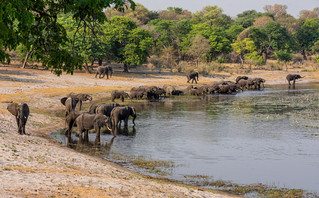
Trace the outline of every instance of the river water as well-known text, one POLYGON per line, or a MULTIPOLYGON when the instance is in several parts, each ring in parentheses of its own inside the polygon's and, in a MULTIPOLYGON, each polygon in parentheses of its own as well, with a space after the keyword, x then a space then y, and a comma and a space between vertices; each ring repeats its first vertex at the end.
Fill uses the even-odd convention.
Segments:
MULTIPOLYGON (((109 153, 120 153, 130 156, 141 156, 155 160, 173 161, 175 165, 165 177, 185 181, 187 176, 204 175, 214 179, 228 181, 243 185, 260 183, 268 185, 274 185, 280 188, 290 188, 301 189, 311 192, 319 193, 319 125, 318 120, 319 110, 319 85, 314 84, 310 85, 297 85, 296 89, 289 89, 285 86, 273 86, 260 91, 247 91, 232 95, 214 95, 195 97, 181 97, 167 98, 157 102, 132 103, 137 109, 138 115, 135 129, 129 120, 129 134, 119 134, 114 140, 110 134, 102 134, 101 143, 109 153)), ((129 168, 146 174, 155 175, 142 169, 138 169, 132 165, 124 164, 129 168)), ((63 135, 54 134, 54 138, 65 145, 66 141, 63 135)), ((101 157, 112 160, 109 154, 102 153, 101 157)), ((90 137, 90 141, 94 142, 94 133, 90 137)))

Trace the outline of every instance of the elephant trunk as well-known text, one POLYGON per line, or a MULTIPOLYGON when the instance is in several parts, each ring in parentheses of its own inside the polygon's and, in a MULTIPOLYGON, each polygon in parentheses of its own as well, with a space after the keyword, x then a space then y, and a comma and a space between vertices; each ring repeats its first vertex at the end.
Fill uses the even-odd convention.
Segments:
POLYGON ((135 116, 134 115, 132 120, 134 127, 135 125, 135 123, 136 115, 135 116))

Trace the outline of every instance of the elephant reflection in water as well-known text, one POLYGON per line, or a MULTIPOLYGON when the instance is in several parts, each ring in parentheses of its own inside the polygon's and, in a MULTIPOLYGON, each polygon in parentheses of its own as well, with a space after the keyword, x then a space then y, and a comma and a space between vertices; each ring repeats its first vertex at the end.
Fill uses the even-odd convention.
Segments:
POLYGON ((115 138, 115 136, 113 136, 109 141, 102 143, 97 144, 92 142, 80 142, 75 139, 72 139, 68 140, 67 146, 70 148, 74 149, 81 152, 92 153, 96 153, 97 151, 100 153, 108 153, 110 150, 115 138))
POLYGON ((133 125, 132 130, 132 131, 128 129, 127 125, 126 127, 125 125, 123 129, 116 127, 115 128, 113 132, 114 134, 114 136, 120 135, 129 136, 135 136, 136 134, 136 129, 133 125))

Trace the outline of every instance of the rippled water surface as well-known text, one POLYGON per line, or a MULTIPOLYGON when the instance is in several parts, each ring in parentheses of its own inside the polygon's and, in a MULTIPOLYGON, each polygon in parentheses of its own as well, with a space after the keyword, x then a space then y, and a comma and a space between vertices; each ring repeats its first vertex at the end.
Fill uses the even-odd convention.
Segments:
MULTIPOLYGON (((111 152, 134 156, 143 156, 155 160, 174 161, 175 166, 167 177, 184 181, 186 175, 203 175, 240 184, 251 184, 262 183, 268 185, 275 185, 279 187, 303 189, 312 192, 319 192, 319 125, 318 121, 319 95, 318 85, 298 85, 296 90, 288 90, 286 86, 267 88, 262 91, 247 91, 233 95, 214 95, 198 97, 176 97, 172 99, 164 99, 159 102, 147 102, 140 104, 132 104, 137 107, 138 114, 134 131, 129 121, 129 135, 119 135, 114 139, 108 134, 102 135, 101 140, 106 150, 111 152)), ((65 144, 64 136, 55 135, 55 139, 65 144)), ((94 133, 89 138, 94 141, 94 133)), ((108 158, 107 154, 102 154, 103 158, 108 158)), ((125 165, 135 170, 133 166, 125 165)))

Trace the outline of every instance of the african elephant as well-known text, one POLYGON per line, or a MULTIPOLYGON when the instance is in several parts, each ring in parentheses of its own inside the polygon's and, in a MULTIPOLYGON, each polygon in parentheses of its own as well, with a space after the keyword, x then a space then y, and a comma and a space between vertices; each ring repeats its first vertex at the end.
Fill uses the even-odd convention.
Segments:
MULTIPOLYGON (((67 97, 67 98, 64 103, 64 104, 66 108, 65 112, 65 116, 67 116, 70 112, 75 111, 76 106, 79 100, 71 98, 72 97, 67 97)), ((63 97, 61 100, 62 103, 62 99, 64 99, 63 97)))
POLYGON ((264 89, 264 82, 265 84, 266 80, 262 78, 254 78, 255 85, 255 89, 259 89, 258 90, 261 88, 261 84, 262 85, 264 89))
POLYGON ((133 118, 132 122, 135 127, 135 121, 134 123, 136 116, 136 111, 134 107, 126 106, 122 107, 115 107, 111 112, 111 113, 110 117, 112 121, 112 127, 113 125, 114 129, 119 127, 118 126, 121 120, 124 120, 124 126, 127 127, 128 125, 128 120, 129 116, 132 116, 133 118))
POLYGON ((30 111, 28 105, 25 103, 20 104, 16 103, 12 103, 7 106, 7 110, 13 115, 16 117, 17 124, 18 128, 18 131, 20 135, 25 134, 25 126, 27 122, 30 111))
POLYGON ((96 111, 97 107, 103 104, 106 104, 104 103, 100 104, 91 104, 89 107, 88 112, 92 114, 96 114, 96 111))
POLYGON ((121 100, 123 103, 125 98, 129 98, 129 94, 123 91, 119 91, 116 90, 112 91, 111 95, 111 99, 113 103, 115 99, 121 99, 121 100))
POLYGON ((245 88, 248 89, 248 80, 242 79, 240 79, 237 84, 243 89, 245 88))
POLYGON ((66 116, 65 121, 66 126, 65 131, 65 136, 69 137, 70 139, 71 135, 71 134, 73 126, 77 126, 74 124, 76 119, 76 118, 81 114, 74 111, 72 111, 66 116))
POLYGON ((95 78, 97 78, 97 75, 99 75, 99 78, 104 78, 105 74, 107 77, 108 80, 109 78, 109 74, 111 79, 113 72, 113 71, 112 67, 108 66, 99 66, 96 70, 96 74, 95 78), (100 76, 103 75, 102 77, 100 76))
POLYGON ((202 94, 202 90, 198 89, 190 89, 189 92, 190 95, 193 95, 198 96, 202 94))
POLYGON ((82 106, 82 101, 88 101, 86 100, 92 101, 92 97, 88 94, 79 94, 71 93, 66 96, 69 97, 70 97, 76 100, 78 100, 79 104, 79 110, 81 110, 82 106))
POLYGON ((184 92, 180 90, 174 90, 172 93, 172 95, 180 95, 184 94, 184 92))
POLYGON ((290 88, 291 84, 290 81, 293 81, 293 86, 295 86, 295 81, 298 79, 304 78, 303 77, 297 74, 288 74, 286 77, 287 80, 290 88))
POLYGON ((145 93, 145 91, 141 90, 131 90, 129 94, 129 96, 132 100, 134 98, 139 99, 143 98, 143 97, 145 93))
POLYGON ((165 90, 166 94, 170 96, 174 94, 172 93, 176 90, 175 87, 168 85, 164 85, 163 88, 165 90))
POLYGON ((194 80, 197 85, 197 81, 198 81, 199 81, 198 76, 199 75, 198 72, 193 72, 188 74, 187 75, 187 82, 188 84, 191 79, 193 84, 194 80), (197 80, 195 79, 197 78, 197 80))
POLYGON ((236 79, 236 83, 238 83, 241 79, 248 80, 248 77, 246 76, 238 76, 236 79))
POLYGON ((120 106, 120 104, 116 103, 113 103, 109 104, 103 104, 99 105, 96 109, 96 114, 101 114, 105 115, 109 117, 113 108, 120 106))
POLYGON ((77 126, 79 133, 79 142, 82 142, 82 134, 84 130, 85 132, 84 137, 84 141, 88 141, 88 132, 90 129, 94 129, 96 133, 96 138, 95 142, 98 143, 100 142, 100 131, 102 127, 106 126, 111 132, 113 134, 110 118, 102 114, 98 114, 82 113, 76 118, 75 123, 77 126))

